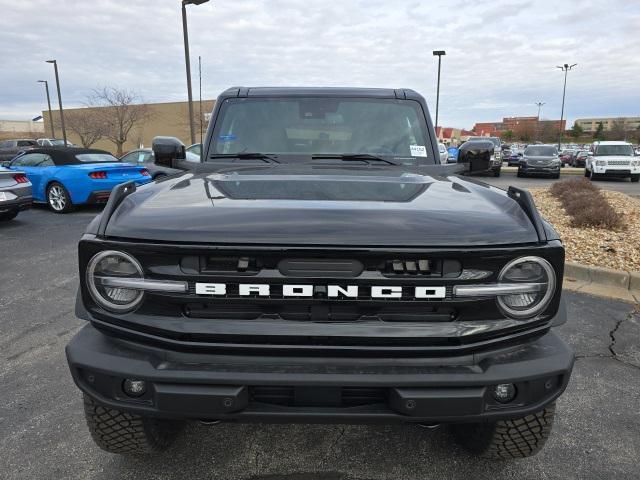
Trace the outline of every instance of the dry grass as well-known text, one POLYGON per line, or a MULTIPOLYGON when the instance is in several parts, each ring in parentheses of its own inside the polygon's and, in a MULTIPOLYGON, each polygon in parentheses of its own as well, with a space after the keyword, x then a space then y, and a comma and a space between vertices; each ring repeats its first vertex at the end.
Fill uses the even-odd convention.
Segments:
MULTIPOLYGON (((622 270, 640 271, 640 200, 617 192, 599 190, 598 193, 603 196, 616 214, 622 217, 626 229, 617 230, 592 226, 574 226, 574 219, 565 211, 564 203, 551 193, 549 189, 531 189, 534 200, 543 217, 551 223, 560 235, 565 246, 567 260, 588 265, 600 266, 622 270)), ((559 184, 565 182, 556 182, 554 186, 559 184)))
POLYGON ((624 216, 614 210, 600 190, 590 181, 584 178, 561 181, 554 183, 549 190, 551 194, 560 200, 565 210, 570 217, 572 226, 577 227, 592 227, 608 229, 616 231, 625 230, 627 226, 624 216))

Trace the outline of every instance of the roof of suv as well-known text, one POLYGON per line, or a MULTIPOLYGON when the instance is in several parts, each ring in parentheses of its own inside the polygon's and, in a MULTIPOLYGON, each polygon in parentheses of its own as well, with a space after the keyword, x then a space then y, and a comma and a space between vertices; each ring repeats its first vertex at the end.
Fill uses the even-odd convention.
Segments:
POLYGON ((267 97, 272 96, 276 97, 289 96, 320 96, 343 97, 365 97, 388 98, 406 98, 410 95, 418 95, 415 91, 408 89, 372 88, 344 87, 232 87, 223 92, 223 96, 258 97, 267 97))
POLYGON ((594 142, 594 145, 632 145, 628 142, 622 141, 597 141, 599 142, 594 142))

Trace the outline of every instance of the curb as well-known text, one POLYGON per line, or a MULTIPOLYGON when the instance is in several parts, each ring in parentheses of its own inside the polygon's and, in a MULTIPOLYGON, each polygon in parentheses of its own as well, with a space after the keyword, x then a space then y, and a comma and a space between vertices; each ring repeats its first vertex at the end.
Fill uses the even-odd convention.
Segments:
POLYGON ((614 298, 634 303, 640 303, 640 272, 633 272, 621 270, 616 270, 603 267, 588 266, 573 262, 566 262, 564 272, 565 276, 563 284, 563 288, 605 297, 614 298))
MULTIPOLYGON (((584 168, 566 167, 561 168, 561 175, 584 175, 584 168)), ((501 172, 512 173, 516 173, 518 169, 517 167, 510 166, 506 166, 501 168, 501 172)))

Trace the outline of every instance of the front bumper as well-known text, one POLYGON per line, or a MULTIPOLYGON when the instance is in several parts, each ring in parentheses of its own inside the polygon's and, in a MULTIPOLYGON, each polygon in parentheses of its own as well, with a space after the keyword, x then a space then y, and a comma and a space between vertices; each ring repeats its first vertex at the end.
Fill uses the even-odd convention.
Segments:
POLYGON ((557 398, 567 386, 575 357, 568 346, 552 332, 523 344, 453 357, 423 358, 337 358, 222 355, 207 353, 178 352, 109 337, 87 324, 71 341, 66 348, 67 359, 75 382, 80 389, 100 404, 125 411, 155 417, 251 422, 386 423, 409 423, 474 422, 520 417, 539 410, 557 398), (500 404, 491 397, 491 387, 502 383, 514 383, 519 392, 510 404, 500 404), (146 392, 138 398, 127 397, 121 386, 126 378, 146 381, 146 392))
POLYGON ((529 175, 535 174, 540 175, 547 175, 554 176, 559 174, 561 169, 560 165, 554 166, 544 166, 530 165, 520 164, 519 168, 520 168, 522 173, 529 175))
POLYGON ((595 174, 602 176, 614 177, 621 178, 627 178, 633 175, 640 175, 640 169, 635 167, 623 166, 618 168, 610 166, 600 166, 592 165, 593 170, 595 174))

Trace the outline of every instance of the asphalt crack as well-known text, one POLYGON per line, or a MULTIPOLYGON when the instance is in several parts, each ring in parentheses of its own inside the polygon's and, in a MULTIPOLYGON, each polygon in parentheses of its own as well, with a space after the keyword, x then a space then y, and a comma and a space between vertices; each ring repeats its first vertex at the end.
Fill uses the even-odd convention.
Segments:
POLYGON ((575 355, 576 360, 588 358, 610 358, 627 366, 640 370, 640 365, 630 362, 619 356, 615 349, 616 341, 617 343, 616 333, 624 322, 630 321, 635 314, 640 313, 640 306, 636 305, 634 309, 623 319, 617 320, 614 326, 608 333, 611 340, 608 346, 609 354, 593 354, 575 355))

